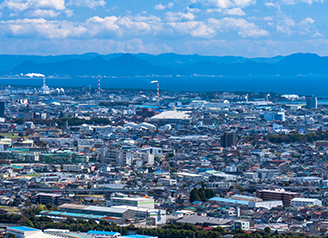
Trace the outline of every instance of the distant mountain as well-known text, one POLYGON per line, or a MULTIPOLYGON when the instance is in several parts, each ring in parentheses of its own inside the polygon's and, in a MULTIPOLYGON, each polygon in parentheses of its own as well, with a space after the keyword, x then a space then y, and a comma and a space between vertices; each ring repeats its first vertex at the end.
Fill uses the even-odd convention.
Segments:
POLYGON ((230 56, 222 57, 191 55, 164 54, 155 56, 147 54, 120 54, 101 55, 94 53, 90 53, 81 55, 46 56, 42 58, 41 56, 12 56, 0 55, 0 70, 20 61, 20 64, 14 66, 9 70, 3 70, 6 74, 11 75, 15 74, 40 73, 47 75, 60 76, 92 76, 96 75, 113 76, 136 76, 159 75, 211 75, 236 76, 252 76, 275 75, 297 76, 298 75, 328 75, 328 57, 321 57, 315 54, 302 54, 304 53, 293 54, 285 57, 279 56, 271 58, 256 58, 252 59, 230 56), (3 62, 7 58, 8 62, 3 62), (24 61, 21 60, 28 59, 24 61))
POLYGON ((253 61, 253 62, 272 63, 276 63, 283 59, 283 56, 278 56, 270 58, 248 58, 237 56, 201 56, 196 54, 192 55, 182 55, 171 53, 167 53, 158 55, 143 54, 139 54, 133 55, 137 57, 148 61, 155 65, 164 66, 170 67, 174 69, 192 64, 206 61, 207 62, 211 62, 219 64, 222 63, 228 64, 228 65, 236 63, 243 63, 253 61))
MULTIPOLYGON (((131 54, 136 57, 147 61, 154 65, 165 67, 169 67, 173 69, 199 62, 206 61, 217 63, 224 63, 229 64, 236 63, 240 63, 252 61, 259 62, 274 63, 278 62, 284 57, 278 56, 271 58, 248 58, 232 56, 201 56, 196 54, 194 55, 182 55, 171 53, 167 53, 158 55, 154 55, 141 53, 139 54, 131 54)), ((42 63, 53 63, 70 60, 76 59, 81 60, 91 60, 96 57, 100 56, 107 60, 113 59, 118 57, 124 55, 123 53, 117 53, 102 55, 95 53, 85 53, 87 54, 76 55, 78 54, 65 55, 51 56, 23 55, 0 55, 0 71, 8 71, 16 67, 22 63, 26 61, 31 61, 39 64, 42 63)))
POLYGON ((41 73, 46 75, 69 76, 99 75, 114 76, 128 76, 147 75, 154 74, 159 75, 163 75, 172 73, 171 69, 158 66, 154 66, 142 59, 137 58, 129 54, 124 54, 114 59, 107 60, 100 56, 96 56, 93 60, 81 60, 79 59, 67 60, 54 63, 36 63, 31 61, 27 61, 22 63, 13 69, 8 73, 13 74, 26 74, 32 72, 36 72, 41 73))

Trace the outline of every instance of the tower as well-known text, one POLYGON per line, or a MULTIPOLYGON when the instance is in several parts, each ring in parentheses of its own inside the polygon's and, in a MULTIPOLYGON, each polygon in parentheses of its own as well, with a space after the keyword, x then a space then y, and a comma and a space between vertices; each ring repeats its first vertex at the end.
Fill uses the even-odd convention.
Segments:
POLYGON ((98 94, 100 94, 100 76, 98 76, 98 94))
POLYGON ((159 81, 151 81, 151 83, 157 83, 157 97, 156 95, 158 101, 159 99, 159 81))

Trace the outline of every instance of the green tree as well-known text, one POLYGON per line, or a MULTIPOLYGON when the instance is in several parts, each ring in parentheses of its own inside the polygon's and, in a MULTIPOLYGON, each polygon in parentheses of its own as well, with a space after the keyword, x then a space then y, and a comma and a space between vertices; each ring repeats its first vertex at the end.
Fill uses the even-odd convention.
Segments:
POLYGON ((47 210, 56 211, 57 211, 57 207, 53 204, 51 203, 50 203, 46 204, 46 206, 47 210))
POLYGON ((198 201, 201 201, 200 197, 199 197, 197 188, 194 188, 190 193, 190 200, 189 198, 190 202, 198 201))
POLYGON ((265 227, 264 232, 267 234, 271 234, 271 228, 269 227, 265 227))
POLYGON ((21 224, 24 226, 30 227, 34 227, 34 225, 32 221, 28 219, 27 219, 21 224))
POLYGON ((198 195, 202 202, 203 200, 203 202, 207 201, 205 189, 204 188, 200 188, 198 191, 198 195))

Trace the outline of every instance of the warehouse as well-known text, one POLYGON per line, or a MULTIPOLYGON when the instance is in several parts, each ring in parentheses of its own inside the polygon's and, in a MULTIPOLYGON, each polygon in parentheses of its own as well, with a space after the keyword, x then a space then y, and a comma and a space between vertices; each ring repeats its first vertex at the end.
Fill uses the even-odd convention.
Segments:
POLYGON ((190 124, 192 119, 190 115, 186 112, 170 111, 165 111, 148 119, 149 122, 161 123, 166 124, 181 124, 188 125, 190 124))

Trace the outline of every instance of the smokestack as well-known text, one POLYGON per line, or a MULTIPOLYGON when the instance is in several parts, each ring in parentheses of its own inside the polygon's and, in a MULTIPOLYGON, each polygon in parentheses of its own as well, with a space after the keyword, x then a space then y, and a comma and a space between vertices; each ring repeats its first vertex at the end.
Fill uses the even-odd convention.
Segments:
POLYGON ((157 83, 157 99, 159 99, 159 81, 151 81, 151 83, 157 83))
POLYGON ((100 75, 98 78, 98 94, 100 94, 100 75))
POLYGON ((89 82, 89 95, 91 95, 91 84, 89 82))

